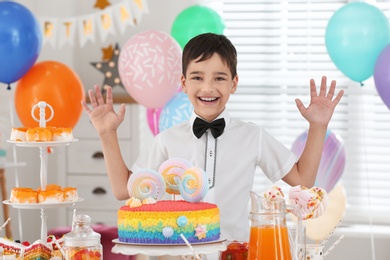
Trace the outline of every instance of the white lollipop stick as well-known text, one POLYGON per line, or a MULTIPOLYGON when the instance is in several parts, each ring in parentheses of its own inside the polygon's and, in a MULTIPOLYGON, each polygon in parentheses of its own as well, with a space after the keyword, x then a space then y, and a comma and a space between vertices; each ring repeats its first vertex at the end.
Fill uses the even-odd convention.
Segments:
POLYGON ((185 237, 183 234, 180 234, 181 237, 185 242, 192 252, 192 253, 195 257, 195 258, 199 260, 200 259, 201 259, 200 257, 195 251, 189 242, 185 237))

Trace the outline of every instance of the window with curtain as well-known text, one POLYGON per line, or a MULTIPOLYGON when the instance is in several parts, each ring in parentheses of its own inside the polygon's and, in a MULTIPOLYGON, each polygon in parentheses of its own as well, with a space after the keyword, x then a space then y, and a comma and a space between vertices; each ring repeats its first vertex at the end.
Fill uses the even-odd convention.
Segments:
MULTIPOLYGON (((377 93, 372 77, 364 82, 363 86, 349 79, 338 70, 329 57, 325 44, 325 32, 328 21, 335 11, 349 2, 345 1, 332 0, 314 1, 242 0, 223 0, 221 5, 213 6, 220 11, 226 25, 226 34, 236 46, 238 53, 239 88, 236 94, 232 95, 227 107, 233 116, 261 125, 285 145, 290 148, 299 135, 308 129, 308 123, 300 114, 295 104, 295 98, 300 98, 307 106, 310 100, 309 89, 309 81, 312 77, 319 85, 321 76, 326 75, 329 80, 337 80, 337 90, 343 89, 345 93, 333 116, 329 130, 340 137, 346 152, 346 166, 339 182, 344 186, 348 203, 344 223, 367 223, 371 221, 376 224, 390 224, 388 216, 390 212, 390 112, 377 93)), ((260 171, 256 176, 254 190, 261 191, 272 185, 260 171)), ((388 16, 390 15, 390 3, 377 0, 376 6, 388 16)))

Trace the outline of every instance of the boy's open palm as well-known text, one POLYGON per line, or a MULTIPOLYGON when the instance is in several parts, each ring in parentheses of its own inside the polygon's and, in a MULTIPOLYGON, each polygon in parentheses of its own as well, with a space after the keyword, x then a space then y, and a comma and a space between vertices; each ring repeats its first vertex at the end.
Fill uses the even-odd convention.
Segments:
POLYGON ((310 92, 311 100, 309 106, 305 107, 300 99, 296 99, 296 104, 299 110, 302 115, 309 123, 313 124, 317 124, 327 126, 331 118, 335 108, 341 99, 343 95, 343 90, 340 91, 334 99, 336 85, 336 81, 332 80, 328 93, 327 90, 327 80, 326 76, 322 76, 321 85, 319 94, 318 95, 315 82, 312 78, 310 81, 310 92))
POLYGON ((113 103, 112 89, 109 87, 106 92, 106 100, 105 102, 101 92, 99 86, 95 85, 93 90, 89 90, 88 92, 92 109, 87 105, 85 101, 82 101, 82 104, 85 110, 88 114, 91 121, 94 126, 99 134, 100 135, 116 131, 116 130, 122 122, 124 118, 125 112, 125 108, 124 104, 121 105, 117 114, 114 110, 113 103))

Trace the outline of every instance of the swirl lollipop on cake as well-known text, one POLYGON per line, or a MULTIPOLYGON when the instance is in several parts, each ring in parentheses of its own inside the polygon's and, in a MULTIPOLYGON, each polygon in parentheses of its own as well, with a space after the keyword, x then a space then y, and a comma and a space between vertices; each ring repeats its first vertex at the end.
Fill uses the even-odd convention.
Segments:
POLYGON ((184 173, 188 168, 192 167, 192 164, 188 161, 182 158, 171 158, 162 163, 158 170, 158 172, 162 175, 165 180, 166 188, 166 192, 170 194, 174 194, 179 195, 180 193, 179 184, 184 173))
POLYGON ((199 202, 206 196, 209 189, 208 179, 207 175, 204 170, 198 167, 191 167, 186 170, 182 176, 182 178, 179 184, 179 188, 181 196, 187 201, 192 202, 199 202))
POLYGON ((166 188, 164 178, 156 171, 149 169, 142 169, 137 171, 133 172, 128 180, 127 187, 130 198, 133 197, 137 198, 141 200, 144 200, 151 197, 156 200, 160 200, 164 196, 166 188))

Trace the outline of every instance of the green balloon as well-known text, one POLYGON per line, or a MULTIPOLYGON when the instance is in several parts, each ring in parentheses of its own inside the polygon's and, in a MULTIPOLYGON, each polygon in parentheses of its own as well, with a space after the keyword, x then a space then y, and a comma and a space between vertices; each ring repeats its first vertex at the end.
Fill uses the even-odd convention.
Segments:
POLYGON ((205 33, 211 32, 212 33, 223 34, 225 29, 225 25, 223 19, 213 10, 207 7, 195 5, 187 8, 182 11, 175 19, 173 24, 171 28, 171 35, 179 44, 183 48, 187 43, 190 39, 200 34, 205 33))

